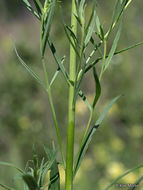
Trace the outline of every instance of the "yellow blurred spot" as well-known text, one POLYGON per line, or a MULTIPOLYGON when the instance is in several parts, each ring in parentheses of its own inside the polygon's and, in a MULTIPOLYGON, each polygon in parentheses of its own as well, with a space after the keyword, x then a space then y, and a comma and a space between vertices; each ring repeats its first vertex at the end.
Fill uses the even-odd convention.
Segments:
POLYGON ((93 164, 93 160, 91 158, 87 157, 83 160, 82 167, 84 170, 91 170, 93 164))
POLYGON ((124 142, 120 139, 117 137, 113 137, 111 140, 110 145, 113 150, 118 152, 123 150, 124 146, 124 142))
POLYGON ((139 125, 134 125, 131 129, 131 133, 132 137, 137 138, 141 138, 143 135, 143 126, 139 125))
POLYGON ((60 177, 60 182, 63 186, 65 183, 65 171, 61 165, 59 165, 59 169, 60 177))
POLYGON ((83 101, 84 100, 78 99, 76 105, 76 111, 79 115, 83 115, 87 110, 87 106, 86 105, 83 101))
POLYGON ((94 155, 97 163, 103 165, 107 163, 109 161, 110 157, 110 156, 104 144, 98 144, 98 146, 94 147, 94 155))
POLYGON ((112 107, 110 109, 108 113, 110 116, 117 115, 115 114, 119 113, 118 103, 117 105, 117 103, 114 103, 112 107))
POLYGON ((131 173, 129 174, 123 178, 124 182, 128 184, 128 183, 131 184, 129 183, 134 184, 139 177, 139 176, 133 173, 131 173))
POLYGON ((1 45, 4 50, 4 51, 9 52, 12 48, 12 43, 10 39, 10 37, 4 36, 3 37, 1 43, 1 45))
POLYGON ((18 123, 20 128, 25 130, 29 128, 31 123, 29 118, 27 116, 23 116, 19 118, 18 123))
POLYGON ((107 172, 111 178, 115 178, 122 174, 123 174, 123 173, 125 170, 124 165, 122 163, 118 162, 112 162, 108 164, 107 168, 107 172))

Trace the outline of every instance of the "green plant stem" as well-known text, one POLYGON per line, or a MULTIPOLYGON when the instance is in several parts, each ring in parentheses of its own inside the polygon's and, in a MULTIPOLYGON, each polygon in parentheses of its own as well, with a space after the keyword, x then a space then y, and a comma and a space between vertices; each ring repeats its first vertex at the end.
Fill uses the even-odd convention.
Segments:
MULTIPOLYGON (((70 83, 69 88, 69 95, 68 112, 68 125, 67 140, 67 144, 66 161, 66 169, 65 182, 66 180, 65 186, 65 190, 72 190, 73 188, 73 167, 74 149, 74 137, 75 119, 75 105, 73 104, 74 96, 74 85, 73 87, 70 83)), ((69 74, 70 80, 75 81, 76 71, 76 54, 71 44, 70 47, 70 68, 69 74)), ((75 0, 72 0, 71 20, 71 24, 73 32, 76 34, 77 32, 77 21, 73 13, 77 12, 76 11, 75 0)))
POLYGON ((54 106, 52 96, 51 90, 49 82, 48 77, 46 66, 44 58, 44 55, 42 55, 42 41, 43 29, 44 19, 44 15, 42 16, 41 25, 40 40, 40 46, 42 58, 41 57, 42 63, 44 74, 45 79, 46 83, 46 89, 48 96, 51 109, 53 119, 55 127, 58 140, 60 150, 62 159, 64 166, 65 168, 65 160, 63 151, 61 137, 59 129, 57 120, 54 106))

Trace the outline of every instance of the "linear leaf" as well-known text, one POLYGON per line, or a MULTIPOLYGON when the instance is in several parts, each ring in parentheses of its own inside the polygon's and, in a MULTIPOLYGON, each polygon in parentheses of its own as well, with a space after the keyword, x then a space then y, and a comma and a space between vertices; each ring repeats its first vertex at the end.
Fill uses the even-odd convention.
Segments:
POLYGON ((88 29, 87 36, 86 34, 85 41, 84 40, 85 47, 86 47, 90 40, 92 36, 94 30, 96 19, 96 13, 94 10, 93 20, 92 20, 90 25, 88 29))
POLYGON ((12 188, 2 184, 0 184, 0 186, 7 190, 16 190, 12 188))
POLYGON ((27 185, 29 188, 29 190, 40 190, 40 189, 37 184, 33 176, 29 175, 30 174, 26 174, 22 176, 22 177, 24 181, 27 185))
POLYGON ((116 49, 120 36, 122 27, 122 20, 119 27, 119 28, 116 35, 113 43, 110 51, 107 59, 105 63, 104 70, 105 71, 109 65, 112 59, 116 49))
POLYGON ((115 184, 116 184, 116 182, 125 176, 134 171, 138 169, 143 167, 143 164, 141 164, 133 168, 128 170, 114 180, 112 183, 107 186, 104 190, 107 190, 115 184))
POLYGON ((92 11, 88 22, 85 30, 85 33, 87 33, 89 27, 93 18, 93 17, 95 10, 96 4, 96 0, 93 0, 92 11))
POLYGON ((46 44, 49 34, 51 27, 52 19, 53 21, 54 12, 56 4, 56 0, 53 0, 51 3, 51 5, 48 16, 47 20, 45 24, 45 28, 43 37, 42 42, 42 56, 43 56, 45 52, 46 44))
POLYGON ((118 96, 112 100, 105 109, 103 113, 100 116, 93 127, 92 128, 86 138, 83 144, 78 158, 74 169, 74 178, 80 166, 83 159, 88 148, 89 144, 90 143, 95 132, 100 125, 104 118, 107 113, 112 106, 120 97, 121 96, 118 96))
POLYGON ((33 0, 36 8, 41 19, 42 11, 43 8, 41 2, 38 0, 33 0))
POLYGON ((13 41, 12 42, 14 48, 14 52, 15 50, 16 55, 18 58, 20 62, 30 74, 33 78, 37 80, 40 85, 45 88, 46 88, 44 82, 42 81, 41 80, 37 74, 25 63, 19 55, 17 51, 16 47, 13 41))
POLYGON ((50 49, 57 64, 63 74, 63 75, 68 83, 69 79, 69 77, 68 73, 67 73, 65 68, 62 63, 61 59, 59 58, 57 54, 56 49, 51 39, 49 38, 48 37, 48 42, 50 49))
MULTIPOLYGON (((121 53, 125 52, 138 46, 143 45, 143 41, 141 42, 140 42, 136 44, 132 45, 128 47, 115 52, 114 55, 117 55, 121 53)), ((104 58, 100 57, 98 58, 94 61, 92 62, 94 63, 92 63, 86 68, 85 73, 95 66, 95 64, 96 64, 101 60, 104 58)), ((106 57, 107 59, 109 55, 106 55, 106 57)))
POLYGON ((28 0, 23 0, 23 1, 25 4, 28 10, 35 16, 40 20, 40 16, 38 15, 36 11, 34 11, 31 5, 28 0))
POLYGON ((93 105, 92 104, 93 110, 100 96, 101 92, 101 88, 99 79, 97 74, 96 69, 97 68, 93 67, 93 73, 95 81, 96 87, 96 93, 94 94, 96 94, 94 98, 93 105))
POLYGON ((81 89, 78 94, 79 96, 85 103, 91 112, 92 108, 86 97, 82 91, 81 89))
POLYGON ((6 162, 0 162, 0 165, 11 167, 18 170, 19 172, 23 173, 25 172, 13 164, 6 162))

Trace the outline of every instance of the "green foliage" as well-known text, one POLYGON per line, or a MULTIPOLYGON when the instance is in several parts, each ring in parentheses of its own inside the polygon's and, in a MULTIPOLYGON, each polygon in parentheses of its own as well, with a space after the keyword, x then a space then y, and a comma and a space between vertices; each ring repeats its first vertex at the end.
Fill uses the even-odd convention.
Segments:
MULTIPOLYGON (((96 106, 101 96, 101 80, 105 71, 109 66, 115 55, 120 54, 139 45, 143 44, 142 42, 121 50, 117 51, 117 48, 123 23, 123 16, 128 6, 131 2, 131 0, 121 0, 123 1, 116 0, 113 12, 111 23, 107 31, 105 26, 102 23, 97 11, 97 2, 93 0, 93 7, 88 19, 86 12, 86 0, 76 1, 72 1, 71 21, 71 25, 66 24, 64 20, 64 16, 62 16, 63 27, 70 47, 70 51, 69 72, 64 64, 65 56, 59 57, 57 53, 57 48, 51 37, 51 29, 56 9, 59 5, 56 0, 45 0, 44 6, 39 0, 33 0, 37 11, 36 12, 28 0, 23 0, 27 8, 39 21, 41 26, 40 37, 40 43, 41 63, 44 74, 45 84, 40 78, 23 60, 19 55, 14 43, 13 44, 16 55, 21 63, 35 80, 36 79, 41 86, 45 89, 49 99, 50 106, 55 128, 63 167, 65 171, 66 184, 65 189, 68 190, 73 190, 73 180, 82 162, 89 147, 89 145, 94 136, 93 136, 99 127, 105 116, 113 104, 118 100, 120 96, 118 96, 111 101, 95 123, 93 127, 90 129, 92 121, 94 120, 94 111, 97 110, 96 106), (67 145, 66 160, 64 155, 63 146, 64 142, 63 142, 57 118, 51 89, 55 90, 53 87, 57 77, 60 73, 64 76, 65 82, 68 86, 69 92, 68 122, 67 145), (77 156, 74 158, 74 136, 76 128, 75 129, 76 104, 79 96, 89 109, 90 115, 85 130, 83 130, 83 136, 81 140, 77 156), (86 73, 89 73, 91 69, 94 70, 92 74, 95 82, 95 91, 91 104, 88 100, 82 89, 82 83, 84 82, 86 73), (55 71, 51 80, 49 80, 49 75, 46 64, 46 47, 48 46, 57 65, 57 69, 55 71), (115 31, 115 37, 112 42, 109 40, 110 35, 115 31), (110 48, 107 46, 110 42, 110 48), (79 27, 76 26, 79 22, 79 27), (95 58, 95 53, 97 53, 95 58)), ((45 151, 49 160, 45 162, 44 157, 40 163, 36 152, 34 155, 32 162, 33 167, 29 166, 31 161, 27 161, 27 165, 24 171, 16 167, 15 165, 4 162, 0 162, 0 165, 9 166, 16 169, 21 173, 21 179, 25 180, 24 190, 41 190, 47 188, 53 190, 60 190, 60 182, 58 162, 56 158, 57 152, 54 146, 52 152, 49 148, 45 147, 45 151), (49 170, 50 174, 49 181, 45 183, 46 176, 49 170)), ((113 181, 106 189, 108 189, 116 183, 120 179, 129 173, 143 166, 141 165, 126 172, 113 181)), ((14 190, 7 186, 0 184, 1 187, 10 190, 14 190)), ((142 180, 142 176, 137 182, 138 184, 142 180)), ((102 88, 103 93, 104 88, 102 88)))

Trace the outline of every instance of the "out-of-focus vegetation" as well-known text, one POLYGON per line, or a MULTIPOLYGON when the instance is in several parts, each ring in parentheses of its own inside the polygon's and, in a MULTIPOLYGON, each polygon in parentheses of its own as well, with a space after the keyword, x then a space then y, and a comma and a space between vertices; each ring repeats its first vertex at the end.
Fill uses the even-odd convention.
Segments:
MULTIPOLYGON (((12 46, 10 34, 16 42, 18 51, 24 60, 42 77, 42 72, 40 63, 39 46, 39 23, 33 17, 24 7, 21 1, 0 0, 0 5, 1 9, 0 16, 0 37, 1 41, 0 46, 0 160, 12 162, 24 168, 27 159, 31 159, 32 155, 32 145, 36 144, 39 155, 43 156, 42 148, 40 142, 50 146, 51 140, 55 140, 55 132, 46 94, 41 88, 28 74, 20 64, 15 55, 12 46)), ((126 170, 135 166, 142 162, 143 158, 143 150, 142 146, 143 140, 143 87, 142 83, 143 79, 143 47, 138 47, 114 58, 110 67, 106 73, 103 81, 102 94, 102 101, 105 104, 98 103, 98 109, 95 115, 95 121, 100 111, 102 111, 110 99, 120 94, 124 94, 120 101, 113 106, 101 127, 97 132, 90 148, 79 172, 75 184, 75 189, 91 190, 94 188, 101 190, 111 181, 126 170)), ((143 29, 142 14, 143 1, 135 0, 129 7, 125 15, 124 25, 122 34, 119 44, 120 49, 127 47, 143 39, 142 34, 143 29)), ((66 108, 67 102, 67 98, 66 85, 61 75, 54 84, 56 91, 54 95, 54 103, 56 106, 56 111, 60 125, 63 139, 67 129, 67 112, 66 108)), ((57 9, 57 14, 54 20, 55 24, 52 30, 53 37, 60 55, 67 55, 67 62, 68 60, 67 41, 64 40, 64 32, 59 21, 59 13, 57 9)), ((79 99, 77 112, 78 116, 77 125, 78 130, 75 136, 77 142, 82 138, 82 130, 88 118, 86 106, 79 99)), ((114 0, 107 1, 99 0, 99 10, 103 24, 109 23, 114 0)), ((16 179, 11 177, 16 174, 13 170, 8 168, 0 167, 0 183, 19 185, 16 179)), ((84 82, 84 89, 90 101, 95 86, 91 82, 89 73, 84 82)), ((138 170, 124 178, 121 182, 126 184, 135 182, 143 173, 143 170, 138 170)), ((52 76, 53 71, 55 70, 56 66, 48 49, 47 48, 48 57, 47 62, 49 74, 52 76)), ((70 1, 65 3, 65 17, 68 21, 69 15, 70 1)), ((61 168, 61 178, 63 178, 63 172, 61 168)), ((90 12, 90 6, 86 13, 90 12)), ((140 183, 139 190, 143 184, 140 183)))

